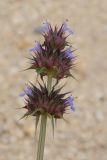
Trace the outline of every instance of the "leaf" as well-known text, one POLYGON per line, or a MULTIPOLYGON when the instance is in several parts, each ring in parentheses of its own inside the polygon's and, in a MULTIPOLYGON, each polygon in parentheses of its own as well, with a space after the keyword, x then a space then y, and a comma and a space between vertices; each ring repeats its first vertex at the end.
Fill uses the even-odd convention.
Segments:
POLYGON ((70 73, 68 73, 67 76, 69 76, 76 80, 77 82, 78 80, 70 73))
POLYGON ((33 113, 32 111, 30 115, 33 116, 35 115, 36 111, 33 111, 33 113))
POLYGON ((55 118, 55 125, 57 125, 57 118, 55 118))
POLYGON ((26 112, 20 119, 20 120, 26 117, 27 118, 31 113, 30 112, 26 112))
POLYGON ((51 117, 52 130, 53 134, 53 139, 54 137, 54 129, 55 125, 54 120, 54 116, 51 117))
POLYGON ((37 115, 36 118, 36 122, 35 131, 37 128, 38 124, 40 116, 41 115, 37 115))

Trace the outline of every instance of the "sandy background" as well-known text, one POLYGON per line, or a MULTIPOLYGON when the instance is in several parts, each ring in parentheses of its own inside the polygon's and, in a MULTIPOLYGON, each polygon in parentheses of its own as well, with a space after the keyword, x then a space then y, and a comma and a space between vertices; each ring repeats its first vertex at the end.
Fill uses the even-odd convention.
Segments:
POLYGON ((34 44, 34 40, 41 40, 40 35, 35 32, 35 29, 39 27, 47 19, 53 24, 61 24, 65 19, 69 19, 69 23, 72 27, 75 33, 70 40, 77 49, 76 54, 78 55, 77 70, 75 74, 79 81, 79 82, 72 80, 68 80, 68 84, 67 88, 71 88, 73 91, 73 95, 78 97, 75 103, 76 107, 76 111, 65 117, 71 122, 68 124, 60 120, 55 132, 55 137, 53 141, 51 127, 49 122, 47 130, 47 135, 45 152, 45 156, 44 160, 107 160, 107 83, 107 11, 107 0, 98 0, 1 0, 0 3, 0 160, 34 160, 35 156, 34 119, 32 118, 25 120, 19 121, 19 118, 23 115, 24 111, 16 108, 23 106, 23 99, 19 98, 19 93, 21 92, 28 80, 33 81, 35 80, 34 71, 19 72, 28 66, 27 61, 25 57, 29 55, 29 50, 34 44))

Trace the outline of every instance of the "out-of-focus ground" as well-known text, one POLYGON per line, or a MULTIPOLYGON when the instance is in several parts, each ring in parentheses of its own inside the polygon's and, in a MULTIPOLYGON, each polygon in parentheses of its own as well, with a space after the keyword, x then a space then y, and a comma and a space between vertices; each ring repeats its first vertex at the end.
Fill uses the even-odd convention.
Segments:
POLYGON ((35 77, 34 71, 19 72, 28 66, 26 57, 29 55, 29 48, 34 47, 34 40, 40 40, 40 35, 35 32, 35 28, 37 28, 47 19, 54 24, 61 24, 65 19, 69 19, 69 25, 71 25, 75 33, 70 40, 74 46, 74 47, 78 49, 75 53, 78 55, 77 70, 74 75, 80 80, 77 82, 69 78, 66 90, 69 89, 73 90, 73 95, 77 97, 75 104, 76 108, 76 112, 65 116, 70 123, 66 123, 60 119, 55 132, 55 137, 53 141, 50 122, 47 129, 46 147, 45 150, 45 160, 107 160, 107 1, 105 0, 41 0, 1 0, 0 3, 0 160, 35 160, 34 123, 34 119, 30 118, 26 120, 19 121, 19 118, 23 115, 24 111, 16 108, 23 106, 23 99, 19 98, 19 94, 25 86, 28 81, 34 81, 35 77))

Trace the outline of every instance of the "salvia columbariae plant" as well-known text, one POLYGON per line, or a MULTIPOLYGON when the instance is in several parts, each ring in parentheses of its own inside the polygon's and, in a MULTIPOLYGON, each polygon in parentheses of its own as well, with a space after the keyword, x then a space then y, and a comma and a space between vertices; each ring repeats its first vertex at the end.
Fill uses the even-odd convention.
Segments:
POLYGON ((30 116, 34 116, 36 121, 36 130, 38 125, 39 120, 41 120, 40 126, 40 130, 38 144, 37 156, 36 160, 43 160, 44 150, 46 131, 47 118, 49 117, 50 118, 52 123, 53 132, 54 134, 54 128, 57 120, 60 119, 64 119, 63 116, 67 111, 69 109, 73 111, 75 110, 74 103, 74 99, 70 92, 65 93, 61 93, 61 91, 64 86, 63 86, 59 88, 57 86, 61 79, 69 77, 75 78, 72 74, 72 70, 75 65, 76 56, 74 56, 74 50, 72 46, 67 40, 68 36, 69 36, 73 33, 71 28, 68 26, 67 21, 63 23, 59 29, 56 25, 54 29, 47 20, 41 29, 42 36, 44 37, 44 40, 42 44, 38 42, 36 42, 34 48, 30 49, 31 54, 30 61, 30 65, 28 69, 32 69, 36 71, 37 75, 37 78, 39 75, 43 83, 38 82, 38 87, 35 85, 31 83, 27 85, 25 89, 20 95, 25 97, 25 103, 24 107, 27 111, 22 118, 30 116), (47 81, 45 83, 44 76, 47 77, 47 81), (53 78, 57 81, 53 84, 53 78))

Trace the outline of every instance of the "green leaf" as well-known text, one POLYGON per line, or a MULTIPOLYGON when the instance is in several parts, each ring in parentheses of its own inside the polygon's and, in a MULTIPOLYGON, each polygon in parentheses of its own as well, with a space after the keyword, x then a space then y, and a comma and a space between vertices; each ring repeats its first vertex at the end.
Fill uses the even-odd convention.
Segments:
POLYGON ((36 130, 39 122, 40 116, 41 115, 37 115, 36 118, 36 127, 35 125, 36 129, 35 127, 36 130))
POLYGON ((66 75, 69 76, 76 80, 77 81, 78 81, 70 72, 66 75))
POLYGON ((30 114, 31 116, 31 112, 26 112, 20 119, 20 120, 26 117, 27 118, 30 114))
POLYGON ((52 130, 53 134, 53 139, 54 137, 54 129, 55 125, 54 120, 54 116, 51 117, 52 130))
POLYGON ((55 125, 57 125, 57 118, 55 118, 55 125))

